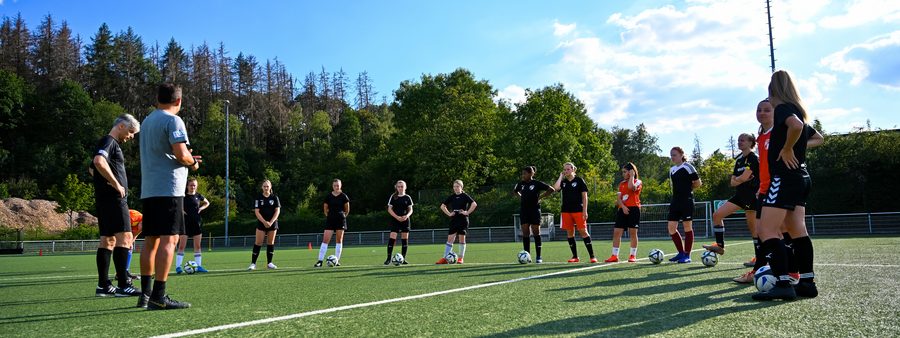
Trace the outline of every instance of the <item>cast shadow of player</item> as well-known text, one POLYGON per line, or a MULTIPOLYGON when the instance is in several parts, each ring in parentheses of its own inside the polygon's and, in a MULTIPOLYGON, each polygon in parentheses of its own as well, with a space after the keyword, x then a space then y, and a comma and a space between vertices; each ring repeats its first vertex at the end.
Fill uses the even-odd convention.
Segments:
POLYGON ((95 309, 80 311, 69 311, 57 313, 50 313, 18 316, 0 317, 0 325, 9 324, 35 322, 46 322, 56 320, 62 320, 76 318, 97 318, 97 316, 109 313, 116 313, 118 314, 130 312, 147 311, 146 309, 138 308, 131 306, 123 307, 104 309, 95 309))
POLYGON ((369 276, 386 277, 403 277, 427 275, 451 275, 468 278, 489 275, 501 275, 527 272, 530 273, 539 272, 548 270, 559 269, 559 267, 549 266, 537 268, 533 267, 527 267, 527 271, 521 266, 517 264, 510 264, 506 265, 485 265, 437 266, 437 268, 419 269, 384 269, 381 271, 368 273, 363 275, 369 276))
POLYGON ((96 281, 98 277, 77 277, 73 278, 50 279, 38 280, 21 280, 10 282, 4 282, 0 283, 0 289, 4 288, 17 287, 22 287, 43 286, 61 284, 82 284, 87 281, 92 280, 96 281))
POLYGON ((102 297, 88 296, 81 296, 79 297, 58 298, 50 299, 43 299, 37 300, 31 299, 27 300, 5 301, 0 301, 0 307, 14 306, 27 305, 46 304, 51 303, 55 304, 67 302, 76 302, 74 301, 82 302, 87 301, 102 300, 102 297))

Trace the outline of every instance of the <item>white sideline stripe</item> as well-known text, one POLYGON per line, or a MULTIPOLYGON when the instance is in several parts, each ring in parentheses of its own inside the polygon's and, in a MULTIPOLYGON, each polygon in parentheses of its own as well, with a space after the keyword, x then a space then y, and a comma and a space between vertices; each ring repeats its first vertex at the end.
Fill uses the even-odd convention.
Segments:
MULTIPOLYGON (((446 290, 423 294, 350 305, 298 313, 290 315, 267 318, 251 321, 223 325, 156 336, 153 338, 170 338, 187 336, 250 326, 300 318, 322 314, 372 306, 425 298, 459 292, 484 288, 535 279, 566 274, 600 268, 614 265, 627 263, 627 260, 614 263, 603 263, 580 268, 566 270, 508 280, 475 285, 461 288, 446 290)), ((753 242, 748 241, 734 244, 732 245, 739 245, 753 242)), ((692 250, 692 252, 701 251, 705 251, 703 248, 692 250)), ((649 259, 645 257, 637 260, 642 261, 649 259)))

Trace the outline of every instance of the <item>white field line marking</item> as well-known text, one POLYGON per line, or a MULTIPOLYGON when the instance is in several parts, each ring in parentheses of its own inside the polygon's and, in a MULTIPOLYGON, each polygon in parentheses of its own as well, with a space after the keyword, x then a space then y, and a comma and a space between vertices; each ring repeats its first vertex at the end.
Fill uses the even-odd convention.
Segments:
MULTIPOLYGON (((219 331, 294 319, 328 313, 392 303, 427 298, 442 295, 484 288, 501 285, 536 279, 549 277, 590 270, 614 265, 627 263, 627 260, 614 263, 605 263, 578 268, 531 276, 523 277, 502 281, 488 283, 453 289, 378 301, 348 305, 299 313, 277 317, 273 317, 250 321, 217 326, 201 329, 191 330, 157 336, 155 338, 167 338, 180 337, 219 331)), ((701 251, 705 251, 705 249, 696 249, 691 252, 701 251)), ((739 243, 732 245, 751 243, 750 241, 739 243)), ((649 258, 641 258, 640 262, 649 258)))

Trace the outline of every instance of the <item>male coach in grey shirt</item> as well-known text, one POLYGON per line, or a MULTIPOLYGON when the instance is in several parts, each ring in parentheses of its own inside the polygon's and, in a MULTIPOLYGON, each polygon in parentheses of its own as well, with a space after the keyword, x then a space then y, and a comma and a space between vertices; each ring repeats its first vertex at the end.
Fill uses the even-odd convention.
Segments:
POLYGON ((142 178, 141 193, 144 208, 143 219, 144 246, 141 253, 141 281, 143 293, 138 302, 138 307, 145 307, 149 310, 162 310, 188 308, 191 304, 172 300, 166 293, 166 283, 179 235, 184 234, 183 198, 189 169, 196 171, 200 165, 199 156, 193 156, 187 146, 189 142, 185 126, 181 118, 177 116, 182 106, 182 89, 178 86, 168 83, 158 86, 157 101, 157 110, 153 111, 143 122, 139 140, 142 178), (155 270, 155 280, 150 288, 151 275, 155 270))

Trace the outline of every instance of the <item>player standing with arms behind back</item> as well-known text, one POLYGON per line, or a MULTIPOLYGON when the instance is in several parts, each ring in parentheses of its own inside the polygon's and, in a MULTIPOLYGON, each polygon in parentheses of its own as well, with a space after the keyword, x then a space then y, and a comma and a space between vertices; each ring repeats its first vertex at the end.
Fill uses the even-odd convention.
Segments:
POLYGON ((339 179, 334 179, 332 185, 333 191, 326 195, 323 205, 323 212, 326 216, 325 229, 323 233, 323 242, 321 243, 317 261, 313 267, 322 267, 333 232, 335 235, 336 244, 335 249, 335 255, 338 260, 335 266, 340 266, 340 260, 342 253, 342 247, 343 235, 347 228, 347 222, 346 218, 350 211, 349 198, 342 190, 342 181, 339 179))
POLYGON ((668 230, 678 252, 677 256, 671 257, 669 261, 681 263, 691 263, 690 254, 694 240, 694 235, 692 227, 692 220, 694 205, 693 190, 701 186, 702 182, 695 167, 686 161, 683 149, 679 147, 673 147, 670 151, 671 160, 675 165, 670 168, 670 177, 673 193, 669 207, 668 220, 668 230), (682 222, 685 234, 683 243, 677 228, 678 221, 682 222))
POLYGON ((628 229, 630 239, 630 254, 627 262, 635 262, 638 243, 638 237, 637 233, 641 219, 640 210, 641 206, 640 197, 642 190, 642 183, 639 179, 638 169, 633 163, 629 162, 622 167, 623 181, 618 185, 617 200, 617 208, 614 228, 612 256, 604 261, 608 263, 618 262, 620 240, 625 229, 628 229))
POLYGON ((275 237, 279 228, 278 225, 278 218, 280 215, 280 200, 277 195, 273 192, 270 180, 266 179, 261 183, 261 194, 257 196, 254 202, 254 210, 257 221, 256 236, 252 254, 252 260, 248 270, 255 270, 257 261, 264 238, 265 238, 267 246, 267 269, 277 269, 277 267, 273 262, 275 237))
POLYGON ((408 264, 406 259, 408 246, 408 239, 411 223, 409 219, 413 212, 413 199, 405 193, 407 186, 405 181, 400 180, 395 183, 395 190, 397 191, 390 196, 387 206, 387 211, 391 217, 390 222, 390 236, 387 247, 387 258, 383 265, 389 265, 391 261, 391 257, 398 233, 400 233, 401 239, 401 254, 403 258, 402 264, 408 264))
POLYGON ((533 166, 528 166, 522 169, 521 181, 515 187, 512 193, 520 197, 520 224, 524 251, 531 253, 530 246, 530 237, 534 237, 536 252, 536 263, 543 263, 542 256, 542 240, 540 232, 541 216, 540 200, 552 194, 556 190, 544 182, 533 179, 537 169, 533 166))
POLYGON ((576 228, 582 238, 590 257, 590 263, 596 263, 598 262, 594 255, 591 238, 587 230, 587 226, 586 221, 588 217, 587 207, 588 205, 588 190, 585 181, 580 177, 576 177, 576 168, 573 163, 568 162, 563 165, 564 168, 555 184, 553 188, 562 191, 561 222, 561 227, 566 230, 568 243, 573 257, 567 261, 570 263, 576 263, 580 261, 577 254, 576 243, 574 236, 576 228))
POLYGON ((468 216, 477 208, 477 204, 472 197, 463 191, 464 184, 460 179, 453 182, 453 193, 441 204, 440 208, 444 214, 450 218, 450 223, 446 245, 443 257, 438 260, 435 264, 447 264, 448 262, 445 257, 451 252, 454 240, 459 237, 459 254, 456 264, 463 264, 466 248, 466 235, 469 224, 469 220, 468 216))

